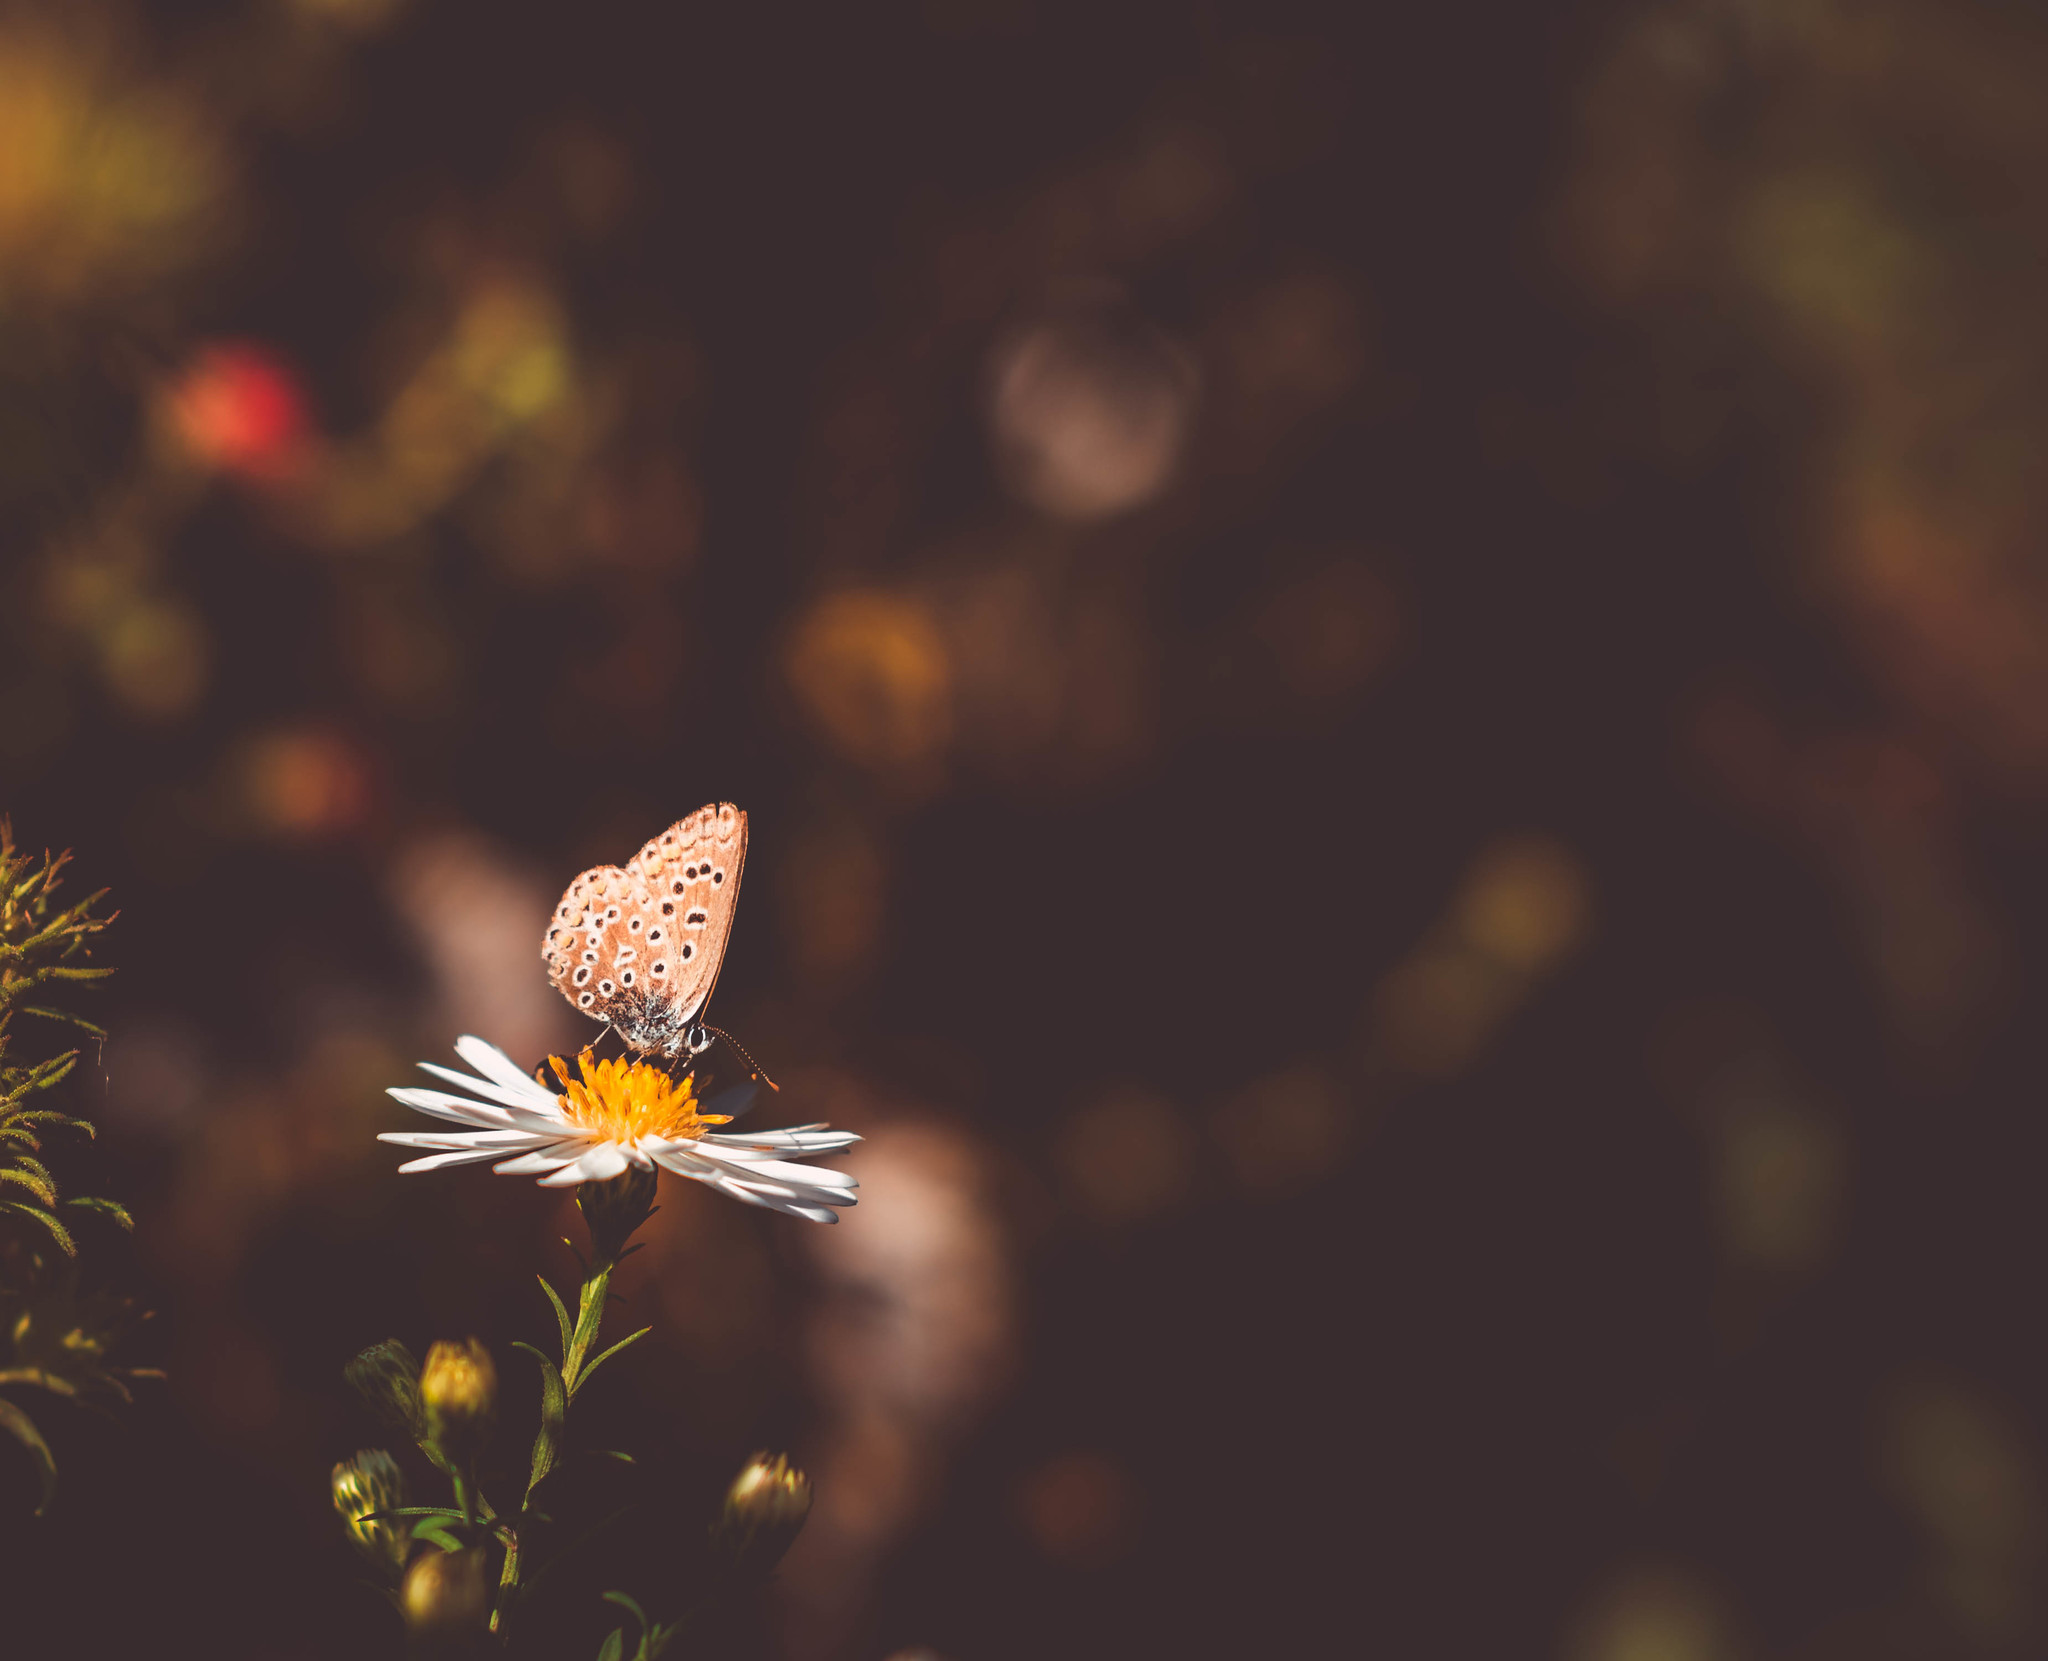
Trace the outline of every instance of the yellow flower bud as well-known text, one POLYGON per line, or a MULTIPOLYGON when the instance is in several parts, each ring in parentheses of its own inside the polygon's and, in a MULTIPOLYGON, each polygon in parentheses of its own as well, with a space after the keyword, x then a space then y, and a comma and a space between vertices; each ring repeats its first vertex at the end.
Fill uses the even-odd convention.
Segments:
POLYGON ((489 1600, 483 1550, 475 1548, 456 1552, 428 1550, 415 1561, 405 1576, 400 1602, 407 1624, 417 1631, 442 1634, 479 1630, 486 1624, 489 1600))
POLYGON ((746 1572, 765 1575, 774 1568, 802 1529, 814 1499, 810 1479, 781 1455, 770 1456, 764 1452, 754 1456, 728 1489, 723 1514, 715 1532, 720 1545, 746 1572))
POLYGON ((494 1411, 497 1380, 489 1352, 474 1338, 460 1342, 436 1342, 430 1349, 420 1375, 419 1394, 427 1437, 444 1456, 461 1468, 474 1459, 486 1439, 494 1411))
POLYGON ((366 1515, 404 1505, 404 1485, 401 1471, 392 1456, 383 1450, 365 1450, 332 1468, 331 1481, 334 1504, 353 1543, 369 1558, 395 1577, 404 1565, 410 1542, 409 1531, 400 1520, 365 1521, 366 1515))

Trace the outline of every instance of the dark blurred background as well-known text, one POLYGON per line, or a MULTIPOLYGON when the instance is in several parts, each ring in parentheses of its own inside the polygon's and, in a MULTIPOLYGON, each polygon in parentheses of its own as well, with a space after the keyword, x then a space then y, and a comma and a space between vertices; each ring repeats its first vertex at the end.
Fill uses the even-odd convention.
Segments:
MULTIPOLYGON (((360 1345, 480 1333, 499 1352, 515 1426, 535 1387, 509 1341, 549 1330, 532 1272, 571 1277, 569 1201, 478 1169, 399 1179, 376 1131, 416 1127, 381 1091, 474 1030, 530 1065, 593 1031, 545 985, 537 936, 567 879, 720 797, 752 813, 751 873, 715 1011, 785 1086, 770 1112, 859 1128, 863 1202, 839 1230, 808 1229, 675 1183, 620 1289, 657 1335, 592 1391, 694 1527, 749 1450, 786 1446, 819 1480, 818 1512, 741 1647, 795 1661, 1329 1654, 1649 1661, 2040 1655, 2048 1353, 2039 1335, 2048 729, 2047 14, 2000 0, 1697 0, 1334 8, 968 0, 816 7, 443 0, 54 1, 0 13, 0 808, 117 897, 101 1046, 69 1095, 104 1131, 69 1167, 134 1204, 138 1234, 102 1271, 158 1311, 130 1355, 170 1372, 119 1425, 49 1411, 64 1482, 52 1516, 29 1521, 27 1464, 0 1446, 0 1557, 23 1653, 342 1657, 389 1642, 332 1519, 327 1466, 375 1437, 339 1378, 360 1345)), ((662 1612, 659 1531, 620 1544, 615 1578, 662 1612)))

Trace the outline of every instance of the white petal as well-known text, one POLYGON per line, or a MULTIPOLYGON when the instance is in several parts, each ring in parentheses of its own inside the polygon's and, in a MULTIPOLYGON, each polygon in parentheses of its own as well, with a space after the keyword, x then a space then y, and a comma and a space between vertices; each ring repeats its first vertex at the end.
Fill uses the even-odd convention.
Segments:
POLYGON ((715 1184, 730 1196, 781 1214, 799 1217, 818 1222, 835 1223, 839 1220, 837 1213, 828 1207, 805 1204, 801 1201, 752 1193, 737 1185, 720 1184, 715 1184))
POLYGON ((540 1186, 559 1187, 572 1186, 587 1180, 609 1180, 623 1173, 630 1162, 618 1144, 607 1141, 591 1145, 575 1162, 550 1176, 540 1179, 540 1186))
POLYGON ((451 1121, 494 1128, 507 1128, 511 1122, 511 1116, 506 1110, 473 1100, 415 1087, 389 1087, 386 1094, 414 1110, 451 1121))
POLYGON ((732 1148, 791 1151, 807 1154, 834 1152, 858 1143, 863 1139, 855 1133, 830 1130, 823 1125, 797 1127, 752 1133, 706 1133, 698 1140, 722 1147, 732 1148))
POLYGON ((408 1174, 428 1171, 456 1165, 478 1162, 497 1157, 502 1150, 491 1148, 477 1150, 438 1153, 406 1162, 398 1167, 399 1174, 408 1174))
POLYGON ((462 1123, 491 1128, 523 1128, 558 1135, 562 1126, 559 1119, 523 1109, 514 1110, 442 1092, 412 1087, 390 1087, 387 1094, 420 1112, 462 1123))
POLYGON ((541 1145, 551 1139, 515 1129, 448 1133, 379 1133, 378 1140, 400 1146, 449 1149, 470 1148, 504 1151, 541 1145))
POLYGON ((735 1167, 726 1167, 691 1150, 691 1143, 674 1143, 656 1147, 646 1144, 655 1161, 677 1175, 700 1181, 735 1200, 815 1221, 836 1220, 828 1205, 807 1203, 825 1197, 835 1204, 852 1204, 851 1198, 842 1194, 821 1195, 807 1188, 802 1194, 765 1183, 751 1184, 730 1174, 735 1167))
MULTIPOLYGON (((800 1206, 852 1206, 857 1199, 845 1189, 799 1178, 764 1176, 745 1166, 731 1165, 720 1168, 708 1161, 703 1161, 698 1170, 685 1171, 731 1195, 783 1209, 792 1204, 800 1206), (703 1170, 702 1165, 711 1165, 710 1170, 703 1170)), ((787 1170, 806 1171, 805 1167, 783 1167, 787 1170)))
POLYGON ((647 1148, 656 1163, 678 1175, 706 1183, 723 1191, 735 1192, 736 1197, 751 1198, 735 1189, 725 1171, 713 1161, 699 1157, 690 1152, 690 1143, 682 1142, 647 1148))
POLYGON ((642 1144, 658 1164, 679 1174, 702 1180, 723 1176, 723 1169, 717 1162, 702 1155, 693 1141, 686 1140, 670 1142, 654 1137, 642 1138, 642 1144))
POLYGON ((486 1080, 423 1061, 418 1067, 445 1081, 462 1087, 478 1097, 519 1113, 559 1121, 561 1114, 555 1099, 537 1091, 519 1092, 486 1080))
POLYGON ((572 1163, 582 1155, 588 1145, 584 1140, 555 1142, 494 1166, 494 1173, 506 1175, 536 1175, 553 1171, 572 1163))
POLYGON ((558 1111, 556 1094, 523 1070, 498 1048, 477 1037, 466 1035, 457 1039, 454 1047, 459 1056, 484 1077, 522 1097, 525 1104, 539 1111, 558 1111))
POLYGON ((734 1174, 749 1180, 762 1180, 851 1190, 859 1185, 855 1179, 835 1170, 776 1160, 768 1155, 724 1148, 700 1148, 694 1151, 700 1156, 725 1165, 734 1174))

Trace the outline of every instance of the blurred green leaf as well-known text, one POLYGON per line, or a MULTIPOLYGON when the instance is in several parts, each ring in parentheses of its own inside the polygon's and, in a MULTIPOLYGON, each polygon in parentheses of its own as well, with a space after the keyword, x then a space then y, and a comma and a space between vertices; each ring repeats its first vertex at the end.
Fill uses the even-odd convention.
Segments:
POLYGON ((441 1520, 431 1520, 413 1525, 413 1537, 417 1540, 427 1540, 441 1547, 444 1552, 457 1552, 467 1549, 465 1543, 452 1532, 449 1524, 441 1520))
POLYGON ((54 1457, 34 1423, 24 1411, 4 1397, 0 1397, 0 1429, 7 1430, 28 1452, 38 1469, 41 1493, 34 1512, 39 1516, 46 1510, 54 1495, 57 1475, 54 1457))
POLYGON ((66 1205, 99 1213, 110 1217, 126 1231, 132 1232, 134 1228, 133 1217, 124 1206, 108 1198, 96 1196, 78 1196, 63 1201, 66 1205))
POLYGON ((32 1005, 20 1005, 18 1012, 70 1025, 85 1031, 94 1037, 105 1039, 108 1035, 104 1029, 73 1012, 49 1007, 32 1005))
POLYGON ((67 1257, 76 1256, 76 1246, 70 1234, 56 1218, 43 1208, 14 1200, 0 1200, 0 1214, 13 1214, 23 1216, 36 1223, 49 1234, 67 1257))

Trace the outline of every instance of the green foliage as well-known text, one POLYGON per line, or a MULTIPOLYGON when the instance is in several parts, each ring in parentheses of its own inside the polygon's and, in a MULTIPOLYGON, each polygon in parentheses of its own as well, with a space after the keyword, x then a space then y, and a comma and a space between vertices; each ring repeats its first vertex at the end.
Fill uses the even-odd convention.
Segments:
MULTIPOLYGON (((394 1601, 409 1623, 425 1633, 438 1559, 456 1553, 498 1566, 496 1597, 480 1622, 516 1652, 549 1642, 545 1623, 575 1600, 564 1580, 596 1590, 590 1571, 602 1563, 608 1573, 619 1537, 647 1531, 670 1542, 655 1554, 666 1600, 681 1606, 672 1620, 657 1623, 627 1592, 604 1589, 602 1597, 632 1618, 604 1638, 598 1661, 651 1661, 682 1648, 684 1630, 709 1623, 765 1581, 810 1510, 810 1483, 783 1458, 758 1455, 732 1484, 720 1522, 690 1538, 674 1536, 670 1505, 625 1495, 614 1476, 637 1482, 632 1457, 618 1450, 568 1447, 569 1420, 587 1413, 581 1391, 601 1365, 648 1335, 645 1327, 598 1349, 613 1270, 630 1251, 610 1212, 591 1224, 599 1246, 572 1301, 540 1277, 560 1346, 559 1359, 534 1344, 514 1342, 540 1369, 539 1422, 519 1504, 500 1512, 485 1493, 484 1483, 503 1474, 478 1441, 451 1442, 441 1431, 431 1397, 467 1391, 466 1375, 495 1378, 495 1366, 477 1343, 434 1345, 423 1369, 396 1338, 369 1347, 348 1364, 344 1375, 371 1413, 388 1426, 407 1429, 428 1461, 451 1484, 452 1504, 401 1504, 387 1455, 364 1453, 334 1469, 336 1505, 356 1545, 380 1555, 386 1578, 405 1577, 394 1601), (383 1492, 373 1497, 369 1462, 375 1457, 383 1492)), ((627 1212, 643 1221, 649 1207, 635 1202, 627 1212)))
MULTIPOLYGON (((55 1131, 94 1132, 90 1123, 50 1104, 47 1094, 71 1072, 80 1055, 76 1048, 51 1055, 23 1055, 15 1018, 28 1018, 30 1033, 47 1024, 105 1036, 91 1021, 44 1001, 71 985, 103 979, 114 971, 88 965, 89 941, 113 920, 98 911, 104 890, 65 906, 55 899, 69 855, 33 857, 17 851, 9 822, 0 818, 0 1225, 0 1337, 0 1386, 23 1386, 90 1405, 126 1404, 131 1382, 152 1372, 112 1364, 109 1354, 137 1318, 131 1301, 108 1292, 83 1290, 78 1271, 77 1217, 97 1213, 128 1229, 133 1223, 123 1206, 102 1197, 65 1195, 45 1156, 45 1140, 55 1131)), ((0 1425, 31 1457, 40 1483, 39 1513, 49 1504, 57 1476, 54 1456, 33 1420, 18 1403, 0 1397, 0 1425)))
POLYGON ((93 1136, 91 1123, 47 1104, 45 1096, 71 1072, 80 1054, 75 1048, 34 1059, 17 1054, 16 1017, 73 1028, 104 1038, 102 1030, 79 1015, 42 1001, 67 985, 104 979, 114 971, 88 965, 89 941, 114 919, 97 913, 105 889, 64 907, 55 900, 70 854, 31 856, 16 849, 10 822, 0 818, 0 1215, 27 1222, 67 1257, 76 1256, 76 1241, 60 1209, 97 1210, 131 1228, 127 1212, 112 1201, 94 1198, 62 1199, 56 1178, 43 1158, 45 1138, 55 1130, 75 1130, 93 1136))
POLYGON ((598 1653, 597 1661, 657 1661, 685 1623, 680 1621, 664 1625, 650 1622, 640 1604, 627 1594, 614 1590, 603 1593, 604 1599, 626 1610, 633 1617, 639 1632, 636 1646, 628 1651, 626 1628, 615 1628, 604 1641, 598 1653))

